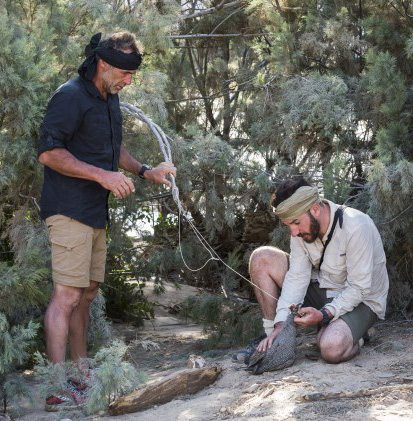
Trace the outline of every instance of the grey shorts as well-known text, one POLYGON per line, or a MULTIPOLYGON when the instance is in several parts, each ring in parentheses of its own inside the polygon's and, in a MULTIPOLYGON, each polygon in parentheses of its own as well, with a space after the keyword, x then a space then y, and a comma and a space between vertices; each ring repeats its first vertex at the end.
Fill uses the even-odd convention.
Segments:
MULTIPOLYGON (((354 343, 357 343, 359 340, 378 319, 378 317, 366 304, 361 303, 351 311, 339 317, 341 319, 348 325, 352 333, 354 343)), ((334 298, 327 298, 326 289, 320 287, 319 282, 310 282, 304 301, 303 307, 313 307, 319 310, 326 304, 332 301, 334 298)))

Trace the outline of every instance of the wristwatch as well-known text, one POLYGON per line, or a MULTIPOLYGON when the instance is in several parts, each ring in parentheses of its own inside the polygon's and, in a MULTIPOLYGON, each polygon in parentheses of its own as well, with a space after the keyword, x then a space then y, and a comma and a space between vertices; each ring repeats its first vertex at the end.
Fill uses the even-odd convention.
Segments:
POLYGON ((323 318, 319 323, 319 325, 320 327, 328 325, 330 322, 330 318, 328 313, 325 308, 321 308, 320 310, 323 316, 323 318))
POLYGON ((148 165, 144 164, 145 165, 142 165, 140 170, 138 174, 138 175, 141 179, 145 179, 144 174, 147 170, 151 170, 153 168, 148 165))

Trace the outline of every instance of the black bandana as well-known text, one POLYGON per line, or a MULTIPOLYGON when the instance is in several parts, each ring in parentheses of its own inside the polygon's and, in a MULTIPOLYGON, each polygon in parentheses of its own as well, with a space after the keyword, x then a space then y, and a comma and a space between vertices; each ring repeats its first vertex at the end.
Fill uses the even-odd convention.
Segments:
POLYGON ((85 47, 86 60, 78 67, 78 72, 81 77, 88 80, 92 80, 96 71, 97 61, 97 56, 112 66, 124 70, 136 70, 140 66, 142 59, 142 55, 134 52, 130 53, 125 53, 117 49, 106 47, 100 47, 99 44, 102 34, 103 33, 97 33, 91 38, 90 43, 85 47))

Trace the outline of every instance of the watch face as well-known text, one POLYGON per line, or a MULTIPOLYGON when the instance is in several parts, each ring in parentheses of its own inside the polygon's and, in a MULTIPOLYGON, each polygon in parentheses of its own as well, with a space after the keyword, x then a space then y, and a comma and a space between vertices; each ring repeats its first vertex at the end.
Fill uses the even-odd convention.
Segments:
POLYGON ((142 165, 142 166, 138 174, 140 178, 144 178, 144 174, 147 170, 151 170, 152 169, 151 167, 146 165, 142 165))

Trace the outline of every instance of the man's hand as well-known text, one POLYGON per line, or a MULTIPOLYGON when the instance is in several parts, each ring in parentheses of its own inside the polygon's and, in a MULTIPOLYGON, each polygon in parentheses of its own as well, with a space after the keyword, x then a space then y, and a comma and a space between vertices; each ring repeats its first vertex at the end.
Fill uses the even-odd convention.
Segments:
POLYGON ((298 315, 294 317, 294 321, 297 325, 304 326, 310 326, 315 325, 322 321, 323 317, 322 312, 312 307, 302 307, 299 311, 299 315, 298 315))
POLYGON ((131 179, 127 177, 123 174, 119 172, 103 171, 98 180, 101 185, 108 190, 112 191, 118 198, 125 198, 131 193, 135 192, 135 188, 131 179))
POLYGON ((260 342, 260 343, 257 348, 258 351, 262 352, 266 352, 272 345, 278 334, 281 330, 283 325, 283 322, 277 322, 274 327, 274 329, 272 333, 260 342))
POLYGON ((169 173, 176 177, 176 167, 172 163, 166 162, 162 162, 156 167, 150 170, 145 171, 144 178, 155 183, 160 184, 165 184, 171 187, 171 183, 166 177, 169 173))

